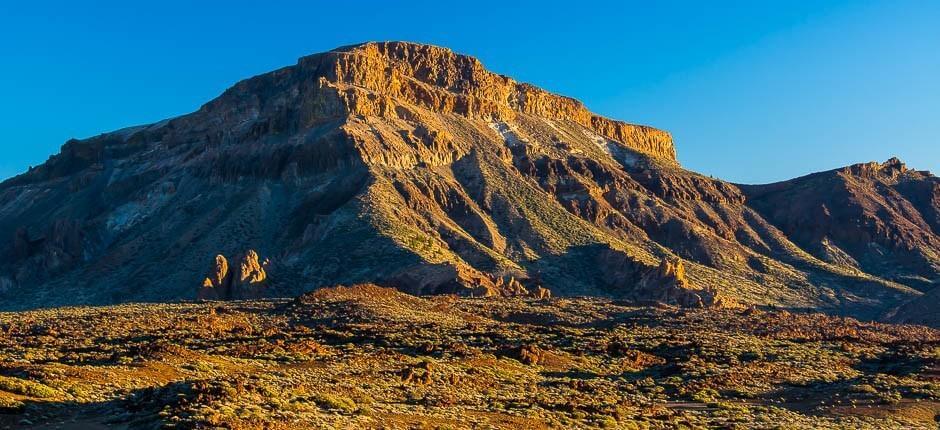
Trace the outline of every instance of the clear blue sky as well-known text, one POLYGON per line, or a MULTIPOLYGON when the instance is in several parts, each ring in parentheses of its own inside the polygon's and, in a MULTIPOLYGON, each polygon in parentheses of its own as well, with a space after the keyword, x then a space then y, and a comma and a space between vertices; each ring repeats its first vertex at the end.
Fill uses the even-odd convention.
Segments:
POLYGON ((480 58, 490 69, 581 100, 596 112, 619 119, 656 126, 673 132, 681 161, 688 168, 736 182, 768 182, 853 163, 899 156, 914 168, 940 171, 940 6, 939 1, 752 1, 730 2, 534 2, 524 6, 507 2, 460 2, 459 6, 441 5, 449 2, 252 2, 232 1, 191 1, 3 2, 0 8, 0 177, 9 177, 45 160, 69 137, 82 137, 191 112, 240 79, 294 63, 300 56, 366 40, 407 40, 441 45, 480 58))

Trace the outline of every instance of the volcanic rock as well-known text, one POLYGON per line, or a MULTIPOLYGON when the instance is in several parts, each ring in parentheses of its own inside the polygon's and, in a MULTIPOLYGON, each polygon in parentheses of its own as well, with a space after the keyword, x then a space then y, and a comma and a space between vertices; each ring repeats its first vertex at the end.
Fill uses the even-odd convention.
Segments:
POLYGON ((231 274, 229 273, 228 260, 222 255, 217 255, 208 275, 203 284, 203 288, 226 288, 230 285, 231 279, 231 274))
POLYGON ((662 260, 658 267, 643 274, 638 283, 634 295, 638 298, 666 304, 677 305, 681 307, 702 307, 729 304, 717 298, 715 290, 692 286, 686 277, 685 267, 682 261, 676 258, 668 258, 662 260))
POLYGON ((543 357, 544 351, 540 348, 534 345, 530 345, 526 344, 519 347, 514 350, 513 357, 524 364, 531 365, 535 365, 539 364, 543 357))
POLYGON ((198 295, 199 299, 220 300, 258 298, 263 296, 267 275, 264 268, 267 264, 260 263, 257 251, 249 250, 238 259, 238 272, 230 271, 227 259, 222 255, 217 255, 212 266, 199 291, 198 295))
POLYGON ((220 298, 292 296, 325 286, 374 283, 414 294, 509 295, 548 289, 555 295, 597 295, 686 306, 714 306, 732 299, 743 304, 806 308, 872 319, 918 295, 940 277, 940 184, 935 176, 908 168, 898 161, 853 166, 777 184, 754 186, 735 185, 685 170, 676 162, 676 148, 668 132, 600 117, 579 102, 486 70, 479 60, 438 47, 402 42, 371 42, 304 57, 297 64, 239 82, 195 112, 167 120, 68 142, 47 162, 0 184, 0 251, 0 273, 10 274, 14 285, 0 297, 4 310, 59 305, 188 299, 208 294, 220 298), (237 255, 222 276, 214 262, 207 284, 205 263, 222 250, 229 254, 258 248, 277 258, 270 266, 255 254, 237 255))

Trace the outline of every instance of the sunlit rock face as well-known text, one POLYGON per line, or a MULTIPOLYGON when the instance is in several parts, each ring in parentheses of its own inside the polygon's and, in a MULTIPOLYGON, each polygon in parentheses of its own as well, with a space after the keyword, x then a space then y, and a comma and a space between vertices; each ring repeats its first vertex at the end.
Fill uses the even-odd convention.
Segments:
POLYGON ((270 263, 266 260, 262 261, 256 251, 249 250, 236 260, 238 265, 230 269, 228 261, 225 256, 221 255, 216 256, 207 276, 204 280, 198 294, 199 299, 220 300, 260 298, 264 296, 267 278, 265 267, 270 263))
POLYGON ((668 132, 597 116, 579 102, 488 71, 477 59, 435 46, 390 42, 354 45, 302 58, 297 64, 242 81, 192 114, 81 140, 70 140, 47 162, 0 185, 0 293, 7 309, 45 305, 294 295, 324 286, 371 282, 416 294, 507 295, 600 295, 681 306, 711 306, 724 303, 771 304, 874 317, 928 289, 940 270, 937 236, 940 215, 937 178, 891 161, 836 170, 782 184, 739 186, 681 169, 668 132))

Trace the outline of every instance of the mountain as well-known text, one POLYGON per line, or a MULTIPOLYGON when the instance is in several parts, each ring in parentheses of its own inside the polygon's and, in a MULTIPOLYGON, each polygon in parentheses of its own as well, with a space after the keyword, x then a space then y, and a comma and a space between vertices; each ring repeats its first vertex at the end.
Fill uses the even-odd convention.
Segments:
POLYGON ((0 184, 0 239, 0 287, 4 309, 57 305, 294 295, 327 285, 372 282, 414 293, 595 295, 689 306, 773 305, 873 318, 923 293, 940 277, 939 179, 926 172, 910 171, 896 161, 853 166, 777 184, 739 186, 682 169, 670 133, 650 127, 630 124, 594 115, 579 102, 486 70, 478 60, 438 47, 400 42, 360 44, 302 58, 295 65, 242 81, 190 115, 68 142, 46 163, 0 184))
POLYGON ((907 324, 919 324, 940 327, 940 315, 937 311, 940 307, 940 288, 934 287, 921 296, 913 298, 891 310, 884 315, 883 319, 889 322, 907 324))

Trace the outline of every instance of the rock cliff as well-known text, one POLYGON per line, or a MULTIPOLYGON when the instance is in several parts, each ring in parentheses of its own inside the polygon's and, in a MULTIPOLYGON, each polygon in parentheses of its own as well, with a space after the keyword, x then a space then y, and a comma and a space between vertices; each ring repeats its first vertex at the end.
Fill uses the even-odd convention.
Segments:
POLYGON ((579 102, 485 70, 479 60, 438 47, 400 42, 358 44, 299 59, 298 64, 242 81, 192 114, 70 142, 44 164, 0 184, 0 270, 0 294, 7 309, 50 305, 294 295, 332 284, 376 283, 416 294, 513 295, 598 295, 687 306, 741 304, 807 308, 871 319, 914 297, 938 276, 940 210, 937 177, 890 162, 853 166, 780 184, 739 186, 684 170, 676 161, 676 150, 668 132, 600 117, 579 102))

